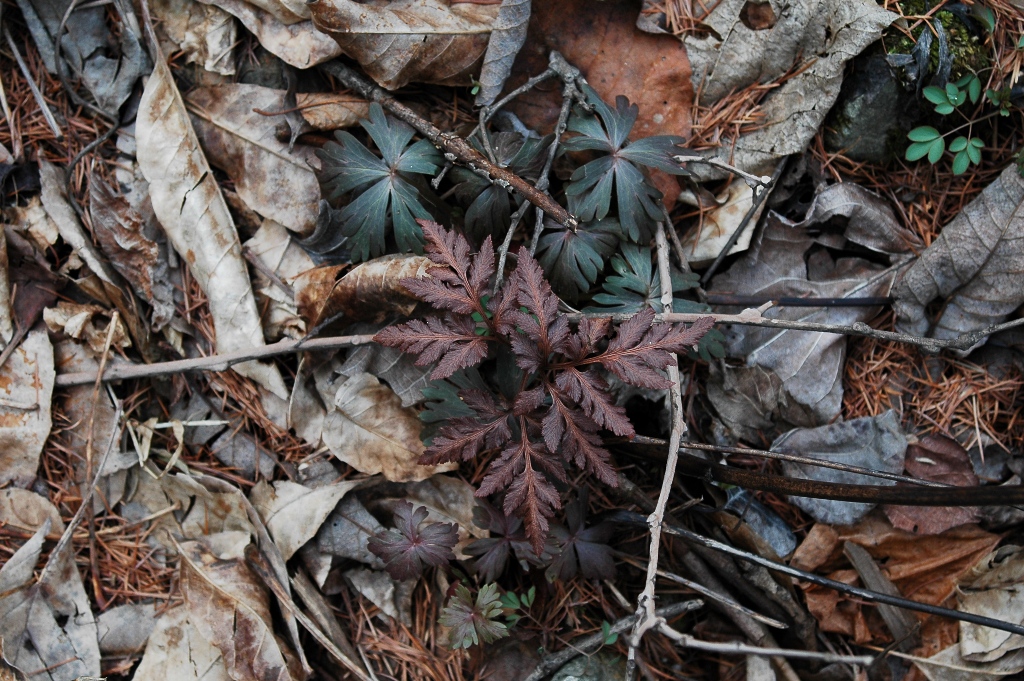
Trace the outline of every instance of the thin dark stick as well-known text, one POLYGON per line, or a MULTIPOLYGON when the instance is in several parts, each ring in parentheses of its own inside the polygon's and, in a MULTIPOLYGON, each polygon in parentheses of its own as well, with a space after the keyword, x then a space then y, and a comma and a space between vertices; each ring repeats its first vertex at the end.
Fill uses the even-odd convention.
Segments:
POLYGON ((522 204, 511 217, 510 224, 504 239, 499 248, 499 255, 494 284, 493 291, 496 295, 499 290, 503 281, 505 264, 513 235, 526 212, 531 204, 524 200, 522 204))
POLYGON ((774 188, 786 165, 788 157, 781 160, 769 180, 765 183, 765 178, 755 178, 757 184, 753 191, 754 195, 751 206, 738 226, 709 268, 705 272, 700 281, 702 287, 705 287, 748 226, 774 188))
POLYGON ((493 164, 463 139, 451 133, 445 133, 396 100, 380 87, 370 83, 349 67, 336 61, 320 64, 320 68, 341 81, 348 87, 367 99, 381 105, 402 121, 410 125, 444 153, 447 160, 461 162, 473 171, 510 192, 515 191, 563 225, 574 230, 578 226, 578 220, 552 198, 509 170, 493 164))

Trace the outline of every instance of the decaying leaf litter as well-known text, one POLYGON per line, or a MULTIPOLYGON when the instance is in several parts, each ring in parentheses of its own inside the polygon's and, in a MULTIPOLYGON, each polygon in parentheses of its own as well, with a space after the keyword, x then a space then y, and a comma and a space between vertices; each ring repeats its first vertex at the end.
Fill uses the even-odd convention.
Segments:
POLYGON ((4 194, 0 326, 4 454, 0 455, 0 625, 5 677, 278 678, 605 678, 1004 678, 1022 671, 1018 529, 1021 518, 1019 308, 1020 110, 1016 108, 1024 15, 1013 3, 719 2, 490 3, 407 0, 386 3, 181 0, 105 5, 21 0, 2 5, 0 168, 4 194), (910 125, 943 125, 925 92, 973 73, 986 94, 957 112, 985 154, 964 173, 947 157, 903 161, 910 125), (913 119, 869 123, 896 100, 913 119), (96 381, 104 371, 143 377, 96 381), (883 142, 861 144, 865 128, 883 142))

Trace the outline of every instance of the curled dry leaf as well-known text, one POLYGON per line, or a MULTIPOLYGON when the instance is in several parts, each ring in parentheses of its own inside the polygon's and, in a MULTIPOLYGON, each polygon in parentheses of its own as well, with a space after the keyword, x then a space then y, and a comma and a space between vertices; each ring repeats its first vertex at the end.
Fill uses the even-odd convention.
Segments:
POLYGON ((49 519, 52 532, 63 533, 64 525, 57 509, 50 500, 30 490, 13 487, 0 490, 0 523, 24 531, 34 533, 49 519))
MULTIPOLYGON (((695 267, 707 266, 715 259, 741 224, 746 214, 753 205, 753 190, 740 178, 736 178, 717 199, 718 205, 704 215, 699 229, 688 231, 682 240, 685 255, 689 263, 695 267)), ((753 232, 763 210, 763 203, 745 227, 743 232, 728 253, 732 254, 742 252, 748 248, 753 232)))
POLYGON ((305 69, 330 60, 342 54, 340 46, 332 39, 315 28, 312 21, 306 20, 295 23, 283 23, 275 14, 245 0, 198 0, 206 4, 215 5, 237 18, 258 40, 263 47, 286 63, 296 68, 305 69))
POLYGON ((512 70, 517 55, 526 40, 531 12, 531 0, 502 0, 492 30, 478 81, 480 87, 475 100, 476 106, 488 106, 496 100, 512 70))
POLYGON ((276 340, 286 336, 298 339, 304 336, 309 328, 299 314, 291 284, 297 276, 313 268, 313 262, 306 253, 295 241, 284 226, 270 219, 264 221, 253 237, 242 245, 248 257, 258 259, 262 265, 254 274, 254 287, 258 305, 262 313, 264 330, 268 340, 276 340), (270 273, 276 278, 271 280, 270 273))
MULTIPOLYGON (((56 333, 62 332, 71 338, 84 341, 94 355, 99 356, 103 354, 106 343, 111 313, 100 306, 88 304, 79 304, 60 300, 55 307, 43 309, 43 319, 50 331, 56 333)), ((126 330, 119 317, 111 341, 111 348, 125 348, 132 345, 126 330)))
POLYGON ((12 338, 14 334, 14 313, 11 303, 11 283, 7 252, 7 241, 4 230, 0 229, 0 342, 5 346, 12 338))
POLYGON ((366 321, 379 323, 395 315, 409 316, 413 311, 418 301, 401 283, 403 279, 426 277, 431 269, 440 267, 427 257, 407 254, 391 254, 362 263, 337 280, 342 268, 335 266, 316 268, 298 277, 296 281, 296 302, 302 315, 312 327, 341 313, 349 321, 366 321))
POLYGON ((188 607, 178 606, 168 610, 161 616, 148 640, 145 653, 133 676, 136 681, 231 681, 220 652, 206 636, 202 635, 192 622, 188 607))
MULTIPOLYGON (((956 440, 940 435, 930 435, 907 447, 905 466, 907 473, 920 479, 961 486, 976 487, 979 482, 967 452, 956 440)), ((918 534, 938 534, 948 529, 977 521, 980 514, 976 507, 931 507, 886 505, 884 510, 894 527, 918 534)))
POLYGON ((153 0, 148 4, 156 22, 156 29, 163 50, 168 53, 180 50, 185 56, 187 63, 198 63, 207 71, 225 76, 235 75, 235 64, 233 49, 237 41, 237 28, 232 16, 216 6, 203 4, 194 0, 153 0))
MULTIPOLYGON (((1024 200, 1024 182, 1015 165, 1011 165, 955 217, 909 269, 893 290, 898 330, 908 333, 948 339, 1001 322, 1024 301, 1024 217, 1020 208, 1024 200), (939 319, 931 321, 925 308, 938 298, 946 299, 939 319)), ((957 354, 967 355, 972 349, 957 354)))
POLYGON ((95 619, 77 567, 71 542, 61 543, 52 551, 38 582, 34 583, 34 568, 39 559, 43 540, 50 530, 50 523, 45 521, 38 531, 0 569, 0 637, 4 642, 4 655, 8 661, 23 672, 43 681, 72 681, 84 676, 98 676, 100 672, 100 656, 95 619))
POLYGON ((318 163, 312 148, 302 145, 292 145, 277 138, 277 125, 284 120, 284 114, 270 115, 290 108, 286 91, 245 84, 232 84, 196 89, 190 92, 187 100, 192 122, 204 151, 212 164, 225 171, 235 184, 235 190, 248 206, 264 217, 271 219, 303 235, 310 233, 315 227, 319 211, 320 188, 311 166, 318 163))
POLYGON ((55 376, 53 348, 45 331, 31 331, 0 369, 0 484, 11 483, 18 487, 30 487, 35 480, 40 456, 51 427, 51 398, 55 376))
MULTIPOLYGON (((1015 623, 1024 623, 1024 551, 1018 546, 1007 545, 1000 548, 984 558, 961 578, 957 595, 958 609, 962 611, 1015 623)), ((992 662, 1010 653, 1024 648, 1024 637, 962 621, 960 625, 960 651, 964 659, 975 662, 992 662)))
POLYGON ((400 399, 391 389, 380 383, 376 377, 364 373, 351 377, 340 385, 334 398, 333 409, 325 419, 322 436, 324 443, 337 458, 363 473, 384 475, 388 480, 402 482, 426 479, 438 471, 452 470, 455 465, 429 466, 418 464, 425 449, 420 439, 422 424, 413 410, 401 407, 400 399))
POLYGON ((354 481, 345 481, 313 489, 294 482, 282 480, 274 482, 273 486, 261 480, 250 494, 250 499, 262 519, 285 560, 289 559, 307 542, 314 537, 346 493, 357 485, 354 481))
POLYGON ((188 611, 190 620, 198 631, 220 651, 229 676, 237 681, 263 680, 274 681, 289 681, 294 678, 283 645, 274 634, 268 594, 258 579, 245 564, 241 552, 248 543, 248 534, 232 537, 221 534, 202 540, 184 542, 178 547, 181 558, 180 586, 188 611))
MULTIPOLYGON (((234 223, 190 122, 184 103, 163 57, 159 56, 152 75, 146 85, 139 106, 137 125, 138 162, 150 186, 150 195, 155 213, 175 249, 187 263, 207 297, 216 333, 217 351, 221 353, 246 350, 264 345, 263 332, 234 223)), ((233 370, 254 380, 279 397, 286 399, 289 394, 275 365, 250 361, 235 365, 233 370)))
MULTIPOLYGON (((743 0, 722 0, 700 21, 710 29, 706 34, 685 36, 684 42, 692 67, 693 87, 700 93, 701 105, 708 106, 747 86, 786 79, 761 105, 762 121, 756 130, 720 147, 724 160, 750 171, 765 172, 773 162, 786 155, 802 153, 838 97, 846 63, 879 38, 883 30, 897 18, 896 14, 884 10, 871 0, 822 3, 817 0, 800 0, 784 4, 785 11, 776 11, 777 22, 745 22, 741 19, 745 9, 754 3, 743 0)), ((700 177, 723 177, 725 172, 698 166, 692 169, 700 177)))
POLYGON ((381 5, 371 5, 348 0, 316 0, 309 4, 314 26, 335 39, 347 56, 357 60, 369 76, 386 89, 396 89, 413 81, 456 86, 470 85, 483 59, 499 10, 496 5, 469 3, 450 3, 445 0, 397 0, 381 5))
POLYGON ((90 180, 90 198, 89 207, 94 235, 101 249, 117 272, 131 284, 136 293, 152 306, 152 327, 158 331, 172 319, 175 310, 172 287, 166 257, 154 239, 155 235, 148 233, 151 227, 157 229, 151 221, 148 226, 146 220, 131 204, 126 197, 115 194, 111 187, 94 175, 90 180))
POLYGON ((361 120, 369 118, 369 102, 351 94, 343 93, 329 93, 315 92, 313 93, 296 93, 296 104, 304 121, 314 130, 326 131, 355 126, 361 120))

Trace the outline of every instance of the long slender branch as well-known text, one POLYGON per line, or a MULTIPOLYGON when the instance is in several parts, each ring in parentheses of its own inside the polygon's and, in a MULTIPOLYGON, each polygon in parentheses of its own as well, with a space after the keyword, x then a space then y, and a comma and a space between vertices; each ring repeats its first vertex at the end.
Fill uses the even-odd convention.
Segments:
MULTIPOLYGON (((626 680, 630 681, 634 677, 636 665, 635 656, 640 640, 644 633, 660 623, 655 614, 654 601, 661 540, 661 532, 667 506, 676 472, 680 440, 687 427, 684 420, 677 358, 673 357, 667 368, 670 387, 672 426, 662 483, 655 509, 648 519, 651 534, 645 588, 638 598, 636 618, 629 640, 626 680)), ((661 292, 661 303, 666 313, 671 313, 673 292, 670 277, 669 251, 663 222, 658 222, 656 232, 656 242, 661 292)))
POLYGON ((840 663, 857 664, 867 666, 874 662, 874 658, 870 656, 851 656, 820 652, 778 648, 768 648, 748 645, 737 642, 712 642, 699 640, 692 636, 678 632, 663 623, 659 623, 657 630, 671 639, 680 646, 693 649, 726 654, 751 655, 813 660, 828 663, 840 663))
POLYGON ((352 69, 336 61, 320 64, 320 68, 341 81, 348 87, 367 99, 380 104, 399 119, 410 125, 443 152, 449 161, 458 161, 495 184, 511 192, 517 192, 567 228, 575 229, 578 225, 578 220, 551 197, 514 173, 491 162, 463 139, 453 134, 444 132, 395 99, 381 88, 367 81, 352 69))

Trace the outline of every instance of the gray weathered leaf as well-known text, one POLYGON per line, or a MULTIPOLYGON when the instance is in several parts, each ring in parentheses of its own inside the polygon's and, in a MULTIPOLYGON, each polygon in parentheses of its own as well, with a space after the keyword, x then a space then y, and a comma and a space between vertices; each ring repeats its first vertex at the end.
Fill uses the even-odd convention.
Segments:
POLYGON ((492 30, 478 81, 480 85, 475 101, 476 106, 486 106, 492 104, 501 92, 505 82, 510 74, 515 60, 526 39, 531 10, 531 0, 502 0, 492 30))
MULTIPOLYGON (((988 555, 962 577, 959 582, 957 596, 958 610, 1014 623, 1024 623, 1024 551, 1018 546, 1006 545, 988 555)), ((965 659, 974 662, 992 662, 1010 653, 1024 648, 1024 636, 980 626, 962 621, 960 628, 960 652, 965 659)))
POLYGON ((220 652, 207 637, 202 635, 191 621, 188 607, 178 606, 168 610, 161 616, 149 638, 143 658, 133 676, 134 681, 231 681, 220 652))
POLYGON ((447 85, 469 85, 484 56, 489 37, 499 12, 498 6, 469 3, 449 3, 442 0, 396 0, 383 5, 364 4, 351 0, 316 0, 309 5, 315 26, 335 39, 348 56, 358 61, 369 76, 387 89, 396 89, 410 82, 426 82, 447 85))
POLYGON ((248 206, 264 217, 271 219, 303 235, 309 234, 315 227, 319 211, 320 187, 313 170, 319 163, 312 148, 304 145, 289 146, 288 141, 280 141, 277 136, 277 125, 284 120, 284 115, 268 115, 259 112, 280 112, 289 108, 286 91, 245 84, 232 84, 212 87, 198 88, 189 93, 187 102, 194 127, 204 151, 212 164, 225 171, 235 184, 235 190, 248 206))
MULTIPOLYGON (((408 407, 423 401, 422 390, 429 385, 430 367, 418 367, 411 356, 396 349, 374 343, 355 347, 350 351, 343 365, 336 371, 350 378, 360 373, 370 373, 382 380, 400 397, 402 407, 408 407)), ((350 334, 372 334, 380 329, 380 325, 356 324, 345 331, 350 334)))
POLYGON ((156 625, 156 607, 151 603, 129 603, 112 608, 101 613, 97 619, 98 637, 100 650, 104 655, 123 656, 134 656, 143 652, 147 645, 148 640, 156 625))
POLYGON ((288 24, 282 22, 274 14, 242 0, 198 0, 207 4, 215 5, 234 16, 255 36, 264 48, 291 66, 302 69, 306 69, 330 60, 342 54, 340 46, 332 39, 315 28, 312 21, 304 21, 288 24))
MULTIPOLYGON (((746 255, 713 279, 709 292, 772 299, 783 297, 875 297, 887 295, 898 269, 855 257, 833 258, 825 248, 844 249, 850 243, 873 249, 896 262, 905 259, 918 239, 902 228, 880 198, 863 190, 843 189, 829 187, 816 199, 803 222, 792 223, 773 212, 768 214, 765 225, 746 255), (837 229, 831 222, 836 216, 844 218, 837 229)), ((743 361, 746 370, 715 372, 709 385, 709 395, 734 434, 749 438, 751 424, 777 420, 793 425, 812 427, 831 422, 839 413, 842 397, 842 370, 846 345, 845 337, 833 334, 788 331, 777 329, 738 326, 727 329, 725 343, 729 356, 743 361), (774 373, 775 379, 749 371, 756 366, 774 373), (737 389, 742 394, 729 397, 737 389)), ((869 320, 877 311, 867 307, 783 307, 767 310, 765 317, 845 325, 869 320)))
POLYGON ((30 490, 12 487, 0 490, 0 523, 24 531, 34 533, 49 519, 52 532, 60 533, 64 532, 64 525, 57 509, 50 500, 30 490))
MULTIPOLYGON (((764 118, 759 129, 720 147, 722 159, 749 171, 764 173, 777 158, 803 152, 838 96, 846 62, 880 37, 881 33, 898 15, 884 10, 871 0, 853 0, 845 2, 827 2, 823 0, 771 1, 771 6, 777 19, 773 25, 759 30, 747 26, 739 17, 749 3, 745 0, 722 0, 700 21, 711 29, 706 35, 687 35, 684 41, 692 69, 692 81, 705 107, 736 91, 755 84, 775 81, 788 72, 797 71, 767 97, 761 108, 764 118)), ((725 173, 696 165, 693 169, 699 177, 721 177, 725 173)))
POLYGON ((149 5, 154 18, 158 35, 165 51, 170 47, 175 51, 180 50, 184 53, 187 63, 198 63, 207 71, 225 76, 235 75, 235 63, 233 49, 237 41, 237 28, 232 16, 218 7, 201 3, 194 0, 152 0, 149 5), (172 45, 163 42, 165 37, 172 45))
POLYGON ((411 626, 412 622, 411 611, 411 603, 412 591, 416 583, 412 581, 397 581, 390 577, 386 572, 361 568, 356 568, 343 574, 355 591, 377 606, 386 617, 394 618, 406 626, 411 626))
POLYGON ((254 274, 254 285, 256 297, 263 316, 263 326, 268 340, 277 340, 285 336, 297 339, 303 337, 307 331, 306 321, 300 316, 296 304, 293 284, 298 276, 314 267, 312 260, 285 227, 273 220, 269 219, 264 221, 259 230, 243 246, 250 257, 256 257, 265 266, 254 274), (272 272, 276 277, 276 281, 271 280, 266 272, 272 272))
POLYGON ((35 479, 41 453, 51 427, 51 398, 55 376, 53 349, 45 330, 31 331, 0 369, 0 471, 0 484, 11 483, 19 487, 30 487, 35 479))
POLYGON ((384 563, 367 548, 368 539, 385 528, 366 509, 356 496, 347 496, 317 532, 316 545, 319 551, 332 555, 359 561, 379 569, 383 569, 384 563))
MULTIPOLYGON (((137 125, 138 162, 150 186, 153 208, 171 243, 185 261, 206 295, 216 331, 217 350, 221 353, 251 349, 264 345, 263 332, 234 223, 190 122, 184 103, 163 57, 159 57, 140 101, 137 125)), ((279 397, 286 399, 288 392, 276 366, 251 361, 235 365, 233 370, 254 380, 279 397)))
POLYGON ((1015 165, 1011 165, 942 230, 940 234, 909 269, 893 290, 898 330, 908 333, 948 340, 966 332, 980 330, 1002 321, 1024 301, 1024 218, 1021 208, 1024 197, 1024 182, 1015 165), (926 307, 939 297, 946 299, 940 317, 933 321, 926 315, 926 307))
MULTIPOLYGON (((865 417, 811 429, 793 429, 772 442, 772 451, 796 454, 806 457, 863 467, 890 473, 899 473, 903 471, 907 442, 896 414, 891 410, 875 417, 865 417)), ((876 504, 847 502, 792 496, 790 501, 820 522, 838 525, 851 525, 868 513, 876 504)), ((783 469, 787 477, 850 484, 896 485, 894 481, 804 464, 783 462, 783 469)))
POLYGON ((314 537, 346 493, 359 483, 351 481, 345 481, 313 489, 291 481, 274 481, 273 486, 264 481, 257 484, 250 494, 250 498, 285 560, 289 559, 307 542, 314 537))
POLYGON ((424 450, 420 437, 422 424, 413 410, 402 407, 398 396, 371 374, 362 373, 347 379, 338 388, 333 401, 333 409, 326 417, 323 428, 323 442, 337 458, 366 474, 383 474, 388 480, 401 482, 427 479, 437 471, 452 470, 453 465, 433 466, 419 465, 418 460, 424 450))

